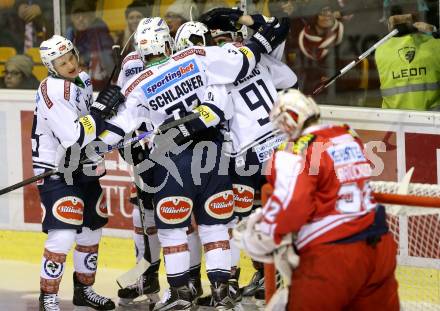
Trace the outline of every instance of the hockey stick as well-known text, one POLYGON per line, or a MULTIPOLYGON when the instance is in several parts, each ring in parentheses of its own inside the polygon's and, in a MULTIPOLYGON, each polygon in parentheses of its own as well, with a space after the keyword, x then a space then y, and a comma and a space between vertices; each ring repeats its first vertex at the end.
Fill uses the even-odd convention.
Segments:
POLYGON ((107 82, 106 87, 108 87, 111 83, 116 73, 120 71, 121 63, 121 58, 123 51, 121 51, 121 49, 120 45, 113 45, 112 48, 112 54, 115 64, 112 71, 110 76, 107 82))
MULTIPOLYGON (((108 150, 99 155, 104 155, 114 150, 122 148, 157 134, 159 134, 179 125, 190 121, 199 117, 201 115, 198 113, 193 113, 179 119, 171 122, 161 126, 155 131, 151 131, 145 132, 140 135, 118 143, 111 146, 109 146, 108 150)), ((0 195, 2 195, 27 185, 44 178, 57 174, 60 171, 56 168, 32 177, 15 184, 2 189, 0 189, 0 195)))
POLYGON ((313 90, 312 95, 315 96, 319 94, 326 88, 335 82, 339 78, 354 67, 360 62, 367 57, 373 52, 381 45, 387 41, 391 38, 398 34, 403 34, 409 31, 403 28, 399 28, 392 31, 359 56, 354 60, 348 64, 348 65, 341 69, 333 76, 313 90))
MULTIPOLYGON (((142 257, 133 268, 118 277, 116 281, 120 288, 124 288, 135 283, 142 274, 150 267, 151 263, 151 256, 148 237, 146 233, 145 222, 145 212, 140 193, 141 190, 139 185, 142 181, 141 180, 140 175, 137 171, 135 166, 133 166, 133 172, 138 200, 138 206, 140 214, 142 230, 144 239, 144 244, 145 248, 144 253, 142 257), (148 253, 146 252, 148 248, 148 253), (146 255, 148 255, 146 259, 146 255)), ((139 142, 144 150, 145 148, 141 141, 139 142)))
MULTIPOLYGON (((37 181, 44 178, 49 177, 58 173, 59 171, 56 167, 43 173, 24 180, 20 182, 2 189, 0 189, 0 195, 2 195, 22 187, 37 181)), ((127 140, 126 142, 122 141, 114 145, 110 146, 107 151, 100 155, 103 155, 112 151, 118 149, 125 147, 141 140, 147 137, 152 135, 154 133, 151 131, 149 132, 145 132, 138 136, 127 140)), ((79 163, 84 164, 83 161, 79 163)), ((88 161, 91 159, 87 159, 88 161)))

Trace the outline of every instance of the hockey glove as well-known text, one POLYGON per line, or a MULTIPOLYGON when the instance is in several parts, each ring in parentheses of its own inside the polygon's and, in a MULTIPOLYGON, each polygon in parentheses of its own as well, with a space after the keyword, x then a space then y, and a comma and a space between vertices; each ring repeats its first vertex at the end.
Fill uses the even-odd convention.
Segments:
MULTIPOLYGON (((118 151, 125 162, 129 163, 128 164, 136 166, 137 165, 146 159, 149 153, 148 147, 143 148, 140 142, 136 142, 129 145, 123 148, 118 149, 118 151)), ((132 137, 136 137, 136 133, 134 131, 132 137)))
POLYGON ((111 85, 106 88, 99 93, 97 98, 95 102, 91 105, 90 112, 93 117, 97 117, 103 120, 110 118, 116 114, 120 104, 124 103, 125 99, 124 95, 120 92, 121 88, 115 85, 111 85))
POLYGON ((260 28, 264 26, 268 23, 272 21, 273 18, 270 18, 265 16, 261 14, 252 14, 254 15, 249 15, 251 16, 254 24, 248 27, 255 31, 257 31, 256 32, 260 30, 260 28))
MULTIPOLYGON (((177 136, 174 139, 175 143, 179 145, 184 142, 189 140, 192 134, 193 136, 193 134, 198 131, 192 126, 191 121, 188 122, 183 124, 181 124, 174 128, 179 131, 177 136)), ((189 112, 178 110, 180 111, 174 111, 173 113, 173 117, 171 117, 167 119, 163 122, 161 126, 182 118, 187 115, 189 114, 189 112)))
POLYGON ((219 29, 223 31, 236 31, 242 27, 237 24, 238 19, 243 15, 243 11, 237 8, 215 8, 206 12, 200 16, 199 20, 203 23, 210 29, 219 29))
POLYGON ((260 28, 250 39, 250 43, 246 44, 253 52, 257 51, 261 53, 269 53, 285 40, 288 34, 289 30, 289 21, 287 18, 283 18, 280 23, 276 18, 272 18, 270 22, 260 26, 260 28))

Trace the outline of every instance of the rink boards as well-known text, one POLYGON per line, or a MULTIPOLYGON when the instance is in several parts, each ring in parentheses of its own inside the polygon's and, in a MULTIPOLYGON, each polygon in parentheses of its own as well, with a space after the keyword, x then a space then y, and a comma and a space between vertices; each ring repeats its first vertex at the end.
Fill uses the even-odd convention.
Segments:
MULTIPOLYGON (((414 112, 330 106, 321 106, 323 120, 327 123, 349 123, 363 139, 378 165, 376 180, 391 181, 398 181, 410 167, 416 168, 411 182, 430 183, 438 183, 440 175, 439 157, 440 151, 436 149, 440 144, 440 114, 428 112, 414 112)), ((0 94, 0 141, 4 143, 0 151, 0 187, 10 185, 32 176, 30 133, 32 124, 35 91, 7 91, 3 90, 0 94)), ((105 191, 110 221, 103 234, 114 237, 130 237, 131 206, 128 202, 129 188, 131 179, 129 168, 117 154, 112 154, 106 161, 107 174, 102 180, 102 185, 105 191)), ((41 211, 38 194, 34 184, 0 197, 0 229, 7 230, 40 231, 41 211)), ((430 292, 428 305, 440 304, 438 264, 434 258, 434 267, 416 268, 399 267, 398 273, 400 284, 400 292, 408 301, 420 301, 423 297, 422 293, 430 292), (410 289, 405 282, 412 284, 410 289), (414 288, 421 288, 419 293, 414 288)), ((125 260, 117 264, 119 268, 130 267, 133 256, 122 256, 125 260)), ((27 258, 34 260, 41 256, 40 247, 35 254, 31 252, 22 253, 27 258)), ((121 239, 105 239, 121 246, 121 239)), ((8 240, 15 240, 15 235, 8 233, 8 240)), ((41 234, 34 233, 37 239, 42 239, 41 234)), ((245 265, 245 270, 251 271, 250 265, 245 265)), ((431 259, 422 257, 422 262, 431 259)), ((3 247, 6 240, 0 240, 3 247)), ((21 252, 19 247, 13 253, 21 252)), ((14 245, 20 245, 18 240, 14 245)), ((246 272, 244 279, 248 279, 246 272)), ((116 264, 112 262, 109 267, 116 264)), ((111 256, 113 262, 115 257, 111 256)))

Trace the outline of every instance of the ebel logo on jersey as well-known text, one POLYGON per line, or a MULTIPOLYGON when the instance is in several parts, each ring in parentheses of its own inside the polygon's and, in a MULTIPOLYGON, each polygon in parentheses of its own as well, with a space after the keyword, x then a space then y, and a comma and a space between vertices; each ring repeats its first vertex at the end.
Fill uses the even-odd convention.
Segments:
POLYGON ((172 68, 151 81, 143 86, 142 87, 144 92, 147 97, 157 94, 181 80, 187 77, 195 74, 199 72, 199 68, 194 60, 191 60, 186 62, 172 68))

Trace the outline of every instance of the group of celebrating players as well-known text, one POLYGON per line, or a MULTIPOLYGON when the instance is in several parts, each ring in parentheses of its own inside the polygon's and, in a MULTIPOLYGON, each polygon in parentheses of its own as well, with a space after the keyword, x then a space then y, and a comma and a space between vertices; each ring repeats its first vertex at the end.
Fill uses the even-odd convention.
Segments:
MULTIPOLYGON (((390 310, 397 310, 398 302, 392 257, 379 263, 382 267, 366 285, 359 275, 359 295, 364 285, 370 289, 370 300, 361 295, 359 304, 352 293, 343 292, 341 297, 324 288, 330 284, 306 274, 317 271, 315 259, 307 259, 308 250, 324 245, 337 246, 320 253, 331 265, 341 246, 362 244, 379 254, 368 254, 367 261, 395 253, 395 246, 387 231, 383 210, 370 198, 368 184, 370 176, 360 140, 347 126, 318 125, 319 109, 314 101, 294 88, 297 78, 290 68, 281 61, 284 41, 288 33, 288 22, 258 15, 246 16, 238 9, 213 9, 202 19, 205 23, 191 21, 182 25, 173 39, 164 20, 159 17, 145 18, 140 22, 134 35, 135 50, 124 58, 116 85, 110 85, 94 99, 89 75, 79 69, 78 53, 70 41, 57 35, 42 43, 40 49, 41 58, 50 74, 38 88, 32 135, 33 164, 35 175, 57 167, 61 173, 43 179, 38 184, 43 210, 43 230, 47 235, 40 273, 40 310, 60 310, 57 296, 68 252, 74 244, 73 305, 113 311, 115 303, 93 291, 102 228, 107 222, 106 206, 99 180, 104 173, 102 157, 90 157, 90 146, 114 145, 127 138, 154 130, 154 136, 123 149, 122 157, 134 167, 135 183, 133 221, 138 261, 145 259, 150 265, 136 284, 119 290, 119 304, 129 304, 140 295, 147 295, 149 307, 159 310, 190 310, 197 305, 207 305, 219 310, 233 310, 241 299, 241 290, 238 286, 240 247, 245 249, 253 258, 265 262, 273 260, 290 285, 288 310, 340 310, 352 304, 362 311, 379 302, 390 310), (265 181, 265 173, 275 190, 265 207, 255 212, 255 195, 265 181), (212 34, 235 39, 240 25, 247 25, 254 34, 243 42, 223 42, 217 47, 212 34), (156 297, 160 289, 158 275, 161 248, 163 255, 169 289, 160 303, 156 297), (203 247, 207 275, 211 285, 211 294, 203 298, 200 270, 203 247), (325 146, 316 160, 311 147, 315 142, 325 146), (320 308, 324 300, 320 298, 326 291, 331 297, 326 297, 331 308, 320 308), (164 125, 176 125, 165 132, 164 125), (381 289, 378 295, 372 285, 381 289), (316 294, 302 295, 309 290, 316 294)), ((360 256, 370 250, 359 247, 349 251, 360 256)), ((339 274, 337 279, 327 281, 339 284, 349 281, 339 274)))

